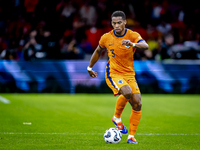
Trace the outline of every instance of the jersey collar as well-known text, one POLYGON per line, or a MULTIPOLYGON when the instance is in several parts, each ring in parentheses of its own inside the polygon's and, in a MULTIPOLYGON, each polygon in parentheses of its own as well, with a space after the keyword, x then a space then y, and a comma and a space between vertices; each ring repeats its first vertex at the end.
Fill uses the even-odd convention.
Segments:
POLYGON ((125 27, 125 31, 123 35, 117 35, 115 32, 115 30, 113 30, 115 36, 118 37, 122 37, 126 34, 127 30, 125 27))

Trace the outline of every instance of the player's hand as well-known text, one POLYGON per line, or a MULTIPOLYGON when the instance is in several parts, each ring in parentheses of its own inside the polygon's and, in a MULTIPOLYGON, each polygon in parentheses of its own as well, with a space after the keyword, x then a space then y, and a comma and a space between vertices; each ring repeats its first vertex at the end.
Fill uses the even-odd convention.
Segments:
POLYGON ((87 72, 89 73, 89 74, 92 78, 96 78, 97 76, 97 72, 96 72, 92 70, 87 72))
POLYGON ((132 46, 132 42, 129 40, 122 40, 122 45, 131 46, 132 46))

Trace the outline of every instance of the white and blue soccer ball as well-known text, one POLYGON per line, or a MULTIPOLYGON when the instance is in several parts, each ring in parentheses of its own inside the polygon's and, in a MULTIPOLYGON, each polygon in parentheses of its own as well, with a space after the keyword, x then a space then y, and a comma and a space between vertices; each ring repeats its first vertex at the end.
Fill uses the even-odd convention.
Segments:
POLYGON ((115 128, 109 128, 109 129, 105 131, 104 135, 104 139, 106 143, 119 143, 121 140, 122 135, 121 134, 119 130, 115 128))

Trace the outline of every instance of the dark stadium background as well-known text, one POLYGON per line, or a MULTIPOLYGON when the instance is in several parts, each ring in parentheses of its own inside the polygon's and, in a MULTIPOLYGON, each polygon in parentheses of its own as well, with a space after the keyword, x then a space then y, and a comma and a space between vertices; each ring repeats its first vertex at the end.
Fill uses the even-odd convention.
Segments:
POLYGON ((199 21, 200 15, 200 8, 197 1, 166 0, 162 1, 156 0, 99 0, 95 1, 71 0, 60 0, 56 1, 40 0, 10 0, 4 1, 0 0, 0 93, 66 93, 112 93, 105 83, 104 74, 104 68, 107 60, 106 51, 102 53, 101 60, 93 67, 99 74, 98 79, 91 79, 87 73, 86 68, 89 62, 90 57, 97 45, 101 35, 106 32, 112 29, 110 22, 110 17, 113 11, 118 10, 123 10, 127 16, 127 27, 135 31, 139 32, 149 45, 149 50, 145 51, 137 51, 134 56, 135 61, 136 77, 142 93, 200 93, 200 25, 199 21))

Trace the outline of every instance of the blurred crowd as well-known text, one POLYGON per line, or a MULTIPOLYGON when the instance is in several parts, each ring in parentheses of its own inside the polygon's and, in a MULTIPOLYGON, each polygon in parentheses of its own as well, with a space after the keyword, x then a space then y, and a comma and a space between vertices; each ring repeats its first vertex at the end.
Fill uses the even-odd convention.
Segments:
MULTIPOLYGON (((149 50, 143 51, 137 51, 134 56, 136 60, 153 60, 176 59, 200 59, 200 8, 197 1, 193 0, 189 1, 173 0, 98 0, 51 0, 9 0, 5 1, 0 1, 0 58, 10 60, 20 60, 53 59, 82 59, 87 60, 97 46, 101 35, 108 31, 112 30, 111 21, 111 13, 116 10, 121 10, 125 12, 127 16, 127 28, 131 29, 140 33, 142 37, 146 40, 149 45, 149 50)), ((101 58, 103 59, 107 59, 106 51, 103 51, 101 58)))

